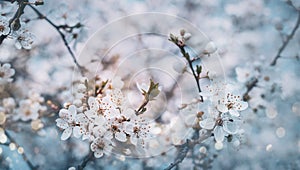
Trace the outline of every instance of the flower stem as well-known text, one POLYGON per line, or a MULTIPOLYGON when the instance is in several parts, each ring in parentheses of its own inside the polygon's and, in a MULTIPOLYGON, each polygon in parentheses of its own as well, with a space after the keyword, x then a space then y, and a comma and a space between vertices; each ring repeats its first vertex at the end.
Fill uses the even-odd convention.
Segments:
MULTIPOLYGON (((190 68, 192 72, 194 78, 196 82, 198 91, 199 93, 202 92, 200 85, 198 76, 197 76, 192 64, 193 62, 190 57, 189 55, 190 54, 186 52, 184 48, 184 46, 179 45, 176 43, 175 43, 179 48, 181 52, 181 53, 187 61, 190 68)), ((203 96, 199 94, 201 102, 203 102, 203 96)))
POLYGON ((293 37, 295 33, 299 27, 300 23, 300 11, 298 11, 298 16, 297 21, 292 31, 287 37, 287 38, 283 43, 281 47, 279 49, 275 57, 272 61, 270 65, 271 66, 275 66, 277 61, 281 56, 281 54, 284 50, 290 41, 293 37))

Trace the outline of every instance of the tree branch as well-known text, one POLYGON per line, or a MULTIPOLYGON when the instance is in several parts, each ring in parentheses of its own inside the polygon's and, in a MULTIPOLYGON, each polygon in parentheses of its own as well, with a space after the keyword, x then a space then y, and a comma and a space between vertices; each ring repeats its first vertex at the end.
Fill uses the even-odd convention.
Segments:
POLYGON ((86 167, 87 163, 93 159, 94 158, 93 153, 94 152, 90 152, 83 160, 81 164, 79 166, 78 164, 78 168, 77 166, 78 170, 82 170, 86 167))
POLYGON ((172 163, 166 168, 163 170, 170 170, 175 167, 179 165, 185 158, 188 152, 195 147, 195 145, 202 143, 205 140, 211 136, 211 131, 207 131, 206 133, 199 138, 194 140, 191 140, 187 139, 187 140, 184 144, 177 146, 179 150, 177 155, 173 163, 172 163))
POLYGON ((281 47, 279 49, 275 57, 271 63, 270 66, 275 66, 277 61, 281 56, 281 54, 284 50, 290 41, 293 37, 295 33, 299 27, 300 23, 300 11, 298 11, 298 16, 297 21, 292 31, 287 37, 287 38, 283 43, 281 47))
POLYGON ((68 43, 65 36, 61 30, 59 29, 62 28, 62 27, 55 24, 48 18, 44 15, 38 10, 33 6, 30 3, 29 5, 38 16, 40 19, 44 19, 46 21, 53 27, 54 27, 61 37, 64 43, 64 45, 65 45, 73 60, 73 61, 75 64, 79 69, 82 75, 84 73, 85 69, 84 67, 79 64, 75 56, 75 55, 71 49, 71 48, 68 43))
POLYGON ((243 96, 243 100, 245 101, 249 101, 250 98, 249 93, 257 84, 258 83, 258 79, 256 78, 249 80, 246 84, 247 90, 244 94, 243 96))
MULTIPOLYGON (((193 59, 192 61, 189 55, 190 54, 186 52, 184 48, 184 46, 180 45, 173 41, 173 43, 177 45, 179 48, 181 53, 185 58, 188 62, 188 64, 192 72, 194 78, 196 82, 198 91, 199 93, 202 92, 200 85, 198 76, 197 76, 195 71, 193 67, 193 59)), ((203 103, 203 96, 199 94, 200 98, 200 99, 203 103)))

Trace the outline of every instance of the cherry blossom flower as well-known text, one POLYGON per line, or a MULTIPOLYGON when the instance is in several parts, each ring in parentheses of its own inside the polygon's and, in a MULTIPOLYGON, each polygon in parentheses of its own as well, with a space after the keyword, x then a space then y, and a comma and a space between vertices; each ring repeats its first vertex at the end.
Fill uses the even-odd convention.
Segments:
POLYGON ((258 76, 258 72, 252 67, 250 66, 246 67, 248 66, 244 67, 236 67, 235 71, 237 75, 237 80, 242 83, 245 83, 250 80, 250 79, 258 76))
POLYGON ((209 130, 213 130, 214 137, 217 142, 221 142, 225 139, 223 138, 229 134, 233 134, 237 133, 240 121, 236 118, 228 114, 222 114, 221 117, 216 118, 210 117, 209 117, 205 119, 199 123, 202 128, 209 130))
POLYGON ((98 137, 94 140, 93 141, 90 146, 92 152, 93 150, 95 158, 99 158, 103 156, 104 152, 107 154, 110 152, 111 152, 112 148, 112 143, 107 139, 102 137, 98 137))
POLYGON ((70 106, 69 106, 68 110, 66 109, 61 109, 59 113, 59 117, 61 118, 56 119, 56 124, 59 128, 64 129, 63 134, 62 132, 61 140, 65 140, 69 138, 73 131, 74 136, 78 138, 81 136, 80 131, 78 120, 83 117, 82 114, 77 115, 76 106, 72 105, 70 106))
POLYGON ((149 139, 151 137, 150 130, 152 126, 143 118, 139 116, 129 120, 131 121, 126 123, 125 129, 126 133, 130 135, 130 140, 132 144, 137 145, 141 144, 142 147, 145 140, 145 139, 149 139))
POLYGON ((35 102, 33 102, 29 99, 24 99, 26 100, 21 100, 19 103, 19 107, 16 109, 17 117, 19 117, 22 121, 35 120, 39 117, 39 113, 46 110, 46 108, 45 106, 41 106, 39 103, 35 102))
POLYGON ((4 35, 8 35, 10 31, 9 22, 7 18, 6 17, 0 16, 0 36, 4 35))
POLYGON ((7 82, 12 82, 13 79, 11 78, 15 73, 15 71, 12 67, 11 69, 11 65, 8 63, 4 63, 6 64, 0 65, 0 84, 3 84, 7 82))
POLYGON ((16 106, 16 104, 14 98, 10 97, 8 98, 4 98, 3 101, 3 107, 8 110, 11 110, 15 108, 16 106))
POLYGON ((17 49, 21 49, 22 48, 27 49, 27 50, 32 48, 32 43, 33 45, 34 39, 35 39, 33 34, 29 32, 27 31, 29 30, 23 29, 22 28, 16 32, 16 41, 15 45, 17 49))
POLYGON ((225 97, 220 99, 218 104, 217 107, 220 112, 225 113, 229 112, 232 116, 239 116, 239 111, 240 111, 244 110, 248 108, 248 103, 243 101, 242 102, 241 96, 231 94, 229 91, 225 97))

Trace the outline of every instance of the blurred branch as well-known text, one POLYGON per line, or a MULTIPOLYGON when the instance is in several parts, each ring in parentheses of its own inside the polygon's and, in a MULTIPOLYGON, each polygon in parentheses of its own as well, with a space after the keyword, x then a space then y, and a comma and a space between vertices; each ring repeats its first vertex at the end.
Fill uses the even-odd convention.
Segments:
MULTIPOLYGON (((65 27, 59 26, 55 24, 48 18, 40 12, 40 11, 30 4, 29 5, 38 16, 40 19, 44 19, 46 21, 53 27, 54 27, 61 37, 64 43, 64 45, 65 45, 73 60, 73 61, 75 64, 79 69, 82 75, 85 70, 85 68, 79 64, 75 56, 75 55, 71 49, 70 45, 68 43, 64 34, 60 29, 65 27)), ((76 26, 78 26, 77 24, 76 26)))
POLYGON ((293 37, 295 33, 299 27, 300 23, 300 11, 298 11, 298 16, 297 21, 292 31, 287 37, 285 41, 284 41, 282 45, 279 49, 275 57, 271 63, 270 66, 275 66, 277 61, 281 56, 281 54, 284 50, 290 41, 293 37))
POLYGON ((247 90, 244 94, 243 96, 243 100, 246 101, 248 101, 250 99, 249 92, 257 85, 258 81, 258 80, 259 79, 255 78, 250 80, 246 83, 247 90))
POLYGON ((211 131, 207 131, 206 133, 199 138, 197 139, 191 140, 187 139, 187 140, 184 144, 177 146, 178 150, 178 153, 173 163, 172 163, 166 168, 163 170, 170 170, 175 167, 179 165, 185 158, 188 152, 193 149, 196 145, 201 143, 205 140, 211 136, 211 131))
MULTIPOLYGON (((38 169, 38 166, 34 166, 31 161, 30 161, 25 153, 26 152, 22 153, 22 157, 23 159, 27 164, 31 170, 35 170, 38 169)), ((16 141, 7 131, 8 130, 5 130, 5 134, 10 141, 10 142, 15 144, 18 149, 20 146, 16 141)))
POLYGON ((93 159, 94 158, 93 153, 94 152, 90 152, 83 160, 81 164, 79 166, 78 164, 78 168, 77 166, 78 170, 82 170, 86 167, 87 163, 93 159))

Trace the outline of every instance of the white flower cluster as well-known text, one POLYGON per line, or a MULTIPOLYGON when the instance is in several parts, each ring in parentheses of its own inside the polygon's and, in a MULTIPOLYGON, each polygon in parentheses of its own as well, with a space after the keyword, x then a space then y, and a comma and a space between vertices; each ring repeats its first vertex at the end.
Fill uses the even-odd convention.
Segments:
MULTIPOLYGON (((90 141, 91 143, 90 147, 96 158, 102 157, 104 153, 109 154, 115 146, 121 143, 129 143, 136 147, 134 152, 137 152, 144 147, 144 139, 151 137, 150 130, 151 126, 142 115, 137 115, 135 110, 127 107, 127 102, 120 88, 123 83, 119 78, 114 79, 116 80, 100 82, 101 86, 92 93, 88 93, 88 85, 87 80, 82 81, 76 88, 76 100, 66 108, 59 110, 59 117, 56 121, 58 127, 64 130, 61 136, 61 140, 65 140, 69 138, 73 132, 74 137, 90 141), (115 82, 120 82, 117 86, 115 82)), ((125 153, 130 154, 130 150, 125 153)))
POLYGON ((28 98, 24 99, 19 101, 19 107, 15 109, 16 114, 15 119, 20 119, 23 121, 36 120, 39 118, 40 114, 46 111, 47 110, 46 106, 42 105, 43 101, 44 103, 44 98, 40 96, 41 95, 33 91, 29 91, 28 96, 28 98))
POLYGON ((28 98, 17 101, 13 98, 12 97, 4 98, 0 104, 0 124, 4 124, 7 118, 8 119, 16 120, 29 121, 33 121, 38 120, 42 113, 46 111, 48 109, 42 103, 44 102, 44 98, 40 96, 41 95, 33 91, 29 91, 28 94, 28 98))
POLYGON ((248 108, 248 103, 243 101, 240 95, 236 95, 232 92, 232 88, 227 84, 220 82, 213 82, 212 84, 205 87, 205 91, 200 94, 209 99, 205 101, 210 103, 211 106, 207 107, 208 109, 205 111, 201 121, 200 120, 199 125, 203 128, 209 130, 213 130, 214 137, 217 142, 222 142, 225 136, 232 135, 236 134, 239 130, 240 118, 239 112, 244 110, 248 108))

